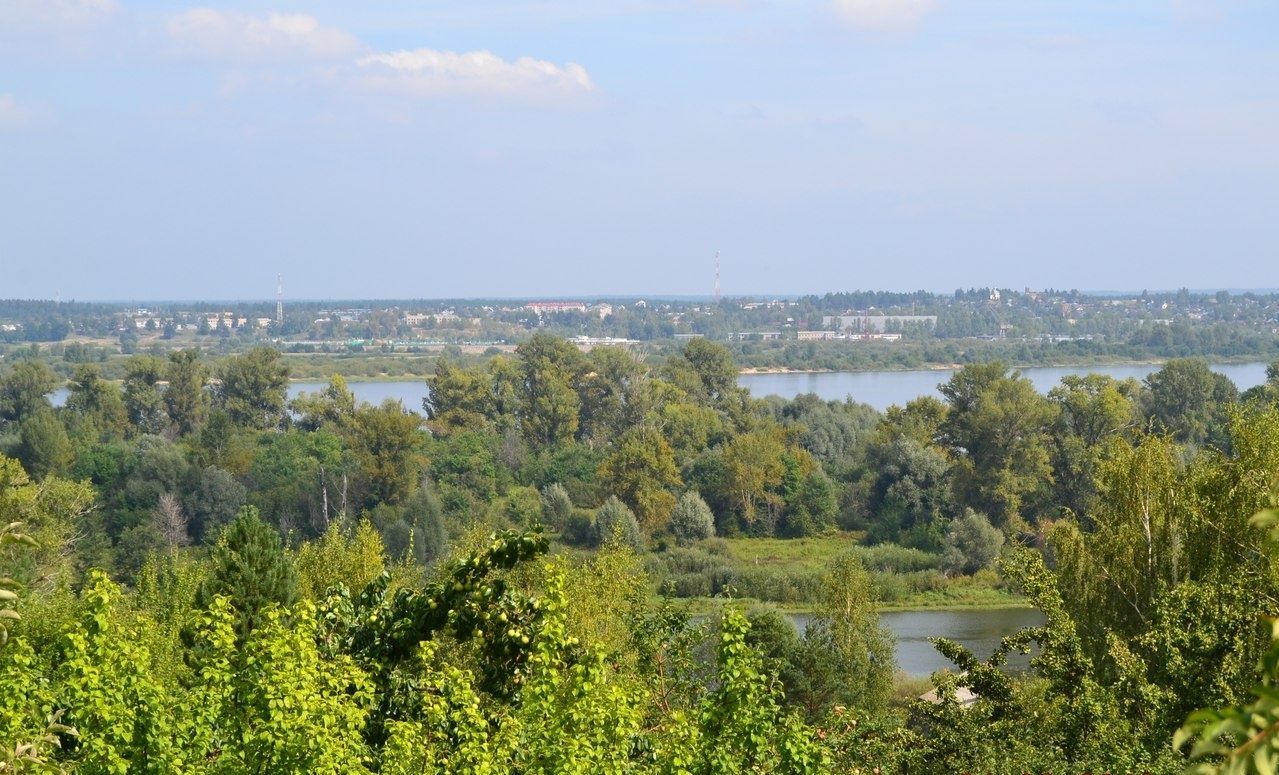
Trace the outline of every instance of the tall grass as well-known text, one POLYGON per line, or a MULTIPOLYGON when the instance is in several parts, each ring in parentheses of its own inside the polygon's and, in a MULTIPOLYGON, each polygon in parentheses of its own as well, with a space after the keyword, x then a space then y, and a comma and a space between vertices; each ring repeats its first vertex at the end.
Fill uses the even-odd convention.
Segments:
POLYGON ((891 544, 864 546, 847 534, 805 539, 713 539, 646 555, 646 564, 659 589, 682 599, 725 595, 787 605, 813 605, 821 600, 822 578, 831 560, 846 552, 859 557, 874 579, 881 602, 891 605, 945 605, 990 603, 1009 599, 997 575, 988 573, 975 577, 948 578, 940 571, 941 556, 891 544))

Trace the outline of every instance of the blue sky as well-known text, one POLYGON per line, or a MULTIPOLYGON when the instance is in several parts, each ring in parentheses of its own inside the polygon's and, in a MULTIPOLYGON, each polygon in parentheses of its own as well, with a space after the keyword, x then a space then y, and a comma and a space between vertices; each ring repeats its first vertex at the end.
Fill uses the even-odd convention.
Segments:
POLYGON ((721 250, 724 293, 795 293, 862 288, 945 290, 984 285, 1074 288, 1275 287, 1279 278, 1279 3, 1220 0, 1035 1, 1031 0, 419 0, 238 2, 208 5, 132 0, 0 0, 0 297, 105 299, 270 297, 279 271, 294 298, 706 294, 712 290, 714 251, 721 250))

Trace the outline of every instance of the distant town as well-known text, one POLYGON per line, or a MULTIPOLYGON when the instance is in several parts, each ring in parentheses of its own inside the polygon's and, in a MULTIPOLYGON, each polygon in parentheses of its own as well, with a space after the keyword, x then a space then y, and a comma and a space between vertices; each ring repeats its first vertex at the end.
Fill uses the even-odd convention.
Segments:
POLYGON ((194 346, 226 353, 264 342, 290 354, 481 355, 490 351, 508 351, 538 330, 564 337, 584 350, 603 345, 664 349, 702 336, 728 345, 744 368, 819 369, 898 367, 961 362, 978 354, 1020 363, 1155 359, 1197 354, 1222 358, 1265 357, 1279 351, 1279 294, 1181 291, 1099 295, 1076 291, 976 288, 947 294, 856 291, 785 298, 739 297, 697 300, 661 298, 577 298, 321 301, 293 301, 284 297, 254 302, 168 302, 122 303, 0 300, 0 350, 34 346, 68 361, 90 361, 147 350, 161 351, 194 346))

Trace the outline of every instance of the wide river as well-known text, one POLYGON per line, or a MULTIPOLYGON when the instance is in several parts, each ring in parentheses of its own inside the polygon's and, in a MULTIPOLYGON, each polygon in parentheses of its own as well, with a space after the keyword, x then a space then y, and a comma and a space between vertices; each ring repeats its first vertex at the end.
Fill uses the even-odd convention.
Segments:
MULTIPOLYGON (((937 388, 955 373, 955 369, 933 369, 929 370, 855 372, 779 373, 744 374, 739 377, 739 384, 750 389, 754 396, 775 395, 790 398, 807 393, 814 393, 826 400, 843 400, 848 397, 882 410, 893 404, 901 405, 912 399, 926 395, 938 397, 937 388)), ((1117 365, 1065 367, 1032 367, 1019 370, 1041 391, 1045 393, 1067 375, 1105 374, 1118 379, 1142 379, 1160 367, 1153 365, 1117 365)), ((1238 364, 1210 364, 1213 370, 1230 378, 1241 391, 1265 382, 1266 363, 1257 362, 1238 364)))
MULTIPOLYGON (((924 395, 938 396, 937 388, 955 373, 954 368, 925 370, 895 371, 746 374, 739 376, 738 382, 755 396, 774 395, 790 398, 806 393, 814 393, 826 400, 843 400, 849 397, 882 410, 893 404, 901 404, 924 395)), ((1121 379, 1132 378, 1141 379, 1158 369, 1153 365, 1131 365, 1120 365, 1065 367, 1033 367, 1020 370, 1043 393, 1057 385, 1064 376, 1098 373, 1121 379)), ((374 403, 390 398, 402 401, 406 408, 420 411, 427 392, 425 381, 393 381, 389 382, 349 382, 348 386, 358 399, 374 403)), ((1242 390, 1261 384, 1265 381, 1266 363, 1257 362, 1240 364, 1211 364, 1212 369, 1228 377, 1242 390)), ((323 389, 325 382, 294 382, 290 388, 290 394, 323 389)))
MULTIPOLYGON (((901 404, 924 395, 938 396, 937 388, 955 373, 955 369, 931 369, 927 370, 893 371, 742 374, 738 379, 740 385, 749 389, 754 396, 776 395, 789 398, 806 393, 814 393, 826 400, 843 400, 849 397, 882 410, 893 404, 901 404)), ((1132 378, 1141 379, 1156 370, 1156 365, 1121 365, 1062 367, 1033 367, 1020 370, 1043 393, 1059 383, 1063 376, 1101 373, 1120 379, 1132 378)), ((376 382, 348 382, 348 386, 358 400, 377 404, 388 398, 401 401, 406 408, 420 412, 428 390, 424 380, 376 382)), ((1211 364, 1212 370, 1228 376, 1242 391, 1265 382, 1266 363, 1257 362, 1238 364, 1211 364)), ((289 393, 291 398, 304 391, 313 392, 323 389, 327 383, 318 381, 297 381, 290 384, 289 393)), ((59 407, 66 400, 67 388, 59 388, 50 398, 59 407)))

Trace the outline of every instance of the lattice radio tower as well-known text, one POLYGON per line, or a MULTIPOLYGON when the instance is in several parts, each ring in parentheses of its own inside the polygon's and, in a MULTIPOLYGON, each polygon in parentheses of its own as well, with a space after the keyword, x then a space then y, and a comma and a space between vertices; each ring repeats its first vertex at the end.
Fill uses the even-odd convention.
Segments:
POLYGON ((284 322, 283 289, 282 274, 277 274, 277 292, 276 315, 276 321, 278 325, 282 327, 284 322))
POLYGON ((715 259, 714 295, 716 305, 719 305, 721 298, 720 275, 720 252, 716 250, 715 259))

